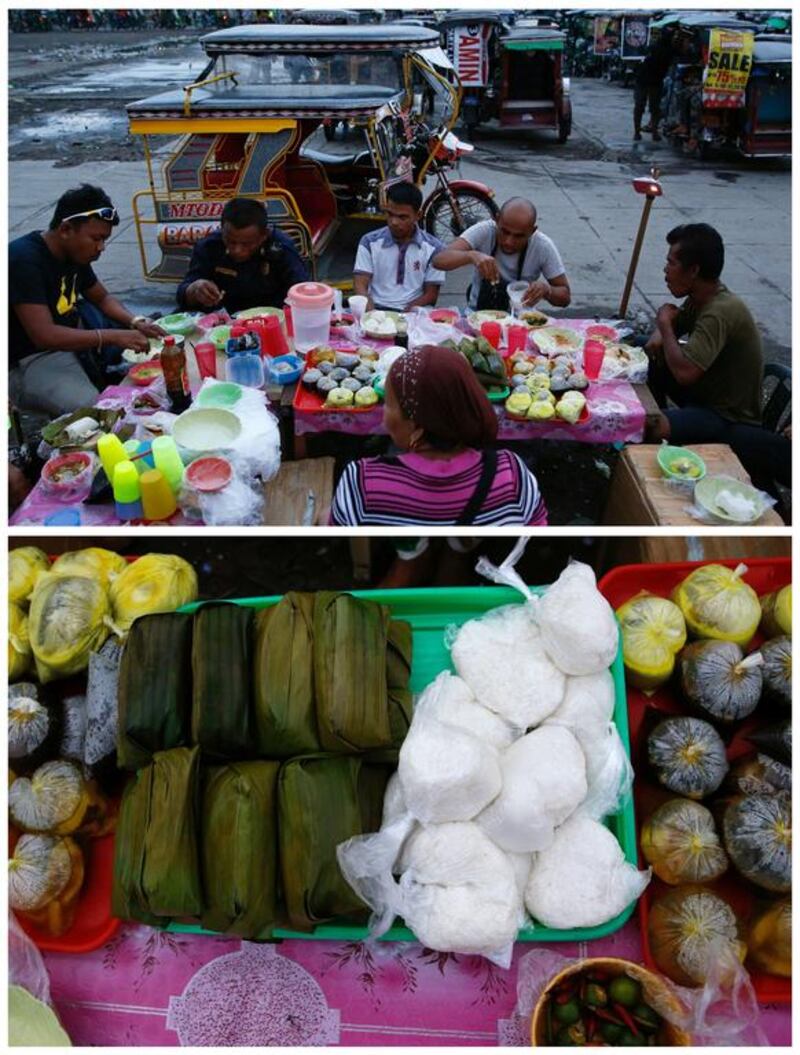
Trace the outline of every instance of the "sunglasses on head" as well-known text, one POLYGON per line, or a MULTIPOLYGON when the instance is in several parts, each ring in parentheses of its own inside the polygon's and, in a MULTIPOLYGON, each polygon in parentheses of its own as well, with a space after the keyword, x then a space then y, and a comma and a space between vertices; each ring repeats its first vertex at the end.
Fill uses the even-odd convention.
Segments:
POLYGON ((97 217, 102 220, 110 223, 115 227, 119 222, 119 217, 115 207, 111 206, 107 207, 101 207, 70 215, 62 218, 61 222, 66 222, 77 219, 89 219, 93 217, 97 217))

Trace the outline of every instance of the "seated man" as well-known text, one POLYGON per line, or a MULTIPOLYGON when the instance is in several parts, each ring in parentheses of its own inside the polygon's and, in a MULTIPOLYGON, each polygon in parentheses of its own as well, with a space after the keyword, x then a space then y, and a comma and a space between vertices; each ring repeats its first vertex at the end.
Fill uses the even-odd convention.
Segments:
POLYGON ((666 409, 653 440, 668 439, 678 445, 688 442, 721 442, 728 423, 760 425, 763 365, 761 338, 753 318, 745 304, 718 280, 724 265, 724 245, 718 232, 706 223, 677 226, 666 235, 669 248, 664 274, 667 286, 674 296, 687 298, 681 307, 667 303, 657 311, 657 328, 645 346, 651 359, 649 384, 659 405, 665 407, 669 397, 678 409, 666 409))
POLYGON ((42 410, 54 416, 93 404, 102 383, 101 357, 103 348, 118 344, 141 352, 149 350, 148 337, 162 335, 161 329, 143 316, 134 316, 100 283, 91 266, 101 255, 119 217, 107 194, 100 188, 85 184, 60 196, 47 232, 32 232, 16 239, 9 244, 9 393, 14 404, 23 409, 42 410), (80 296, 99 319, 107 319, 114 328, 87 328, 82 318, 80 296))
POLYGON ((724 245, 718 232, 707 223, 681 225, 667 234, 669 249, 665 270, 666 285, 675 297, 686 297, 681 307, 665 303, 656 314, 657 329, 645 346, 651 359, 648 382, 663 412, 659 422, 647 432, 650 443, 666 440, 678 446, 693 443, 724 443, 731 447, 757 486, 774 492, 774 480, 788 486, 791 472, 791 440, 761 428, 763 362, 761 337, 748 307, 718 280, 724 266, 724 245))
POLYGON ((522 301, 525 307, 533 307, 542 301, 558 307, 567 307, 571 299, 570 287, 559 252, 551 239, 537 228, 537 210, 528 199, 516 197, 508 200, 501 209, 496 221, 486 220, 473 225, 434 257, 433 266, 447 272, 470 264, 474 268, 472 282, 468 292, 468 305, 471 311, 486 309, 508 310, 509 305, 506 288, 509 283, 524 280, 529 284, 522 301))
POLYGON ((177 291, 177 302, 182 310, 211 310, 224 307, 231 314, 246 309, 265 306, 282 308, 290 286, 309 279, 308 270, 290 238, 278 229, 270 228, 266 211, 262 203, 250 198, 234 198, 226 203, 221 216, 221 227, 195 245, 187 272, 177 291))
POLYGON ((421 214, 422 194, 415 184, 402 182, 390 186, 386 192, 386 226, 364 235, 359 242, 354 268, 354 293, 368 297, 367 311, 375 308, 402 311, 418 306, 436 305, 444 275, 432 266, 431 259, 444 246, 439 240, 420 229, 418 222, 421 214))

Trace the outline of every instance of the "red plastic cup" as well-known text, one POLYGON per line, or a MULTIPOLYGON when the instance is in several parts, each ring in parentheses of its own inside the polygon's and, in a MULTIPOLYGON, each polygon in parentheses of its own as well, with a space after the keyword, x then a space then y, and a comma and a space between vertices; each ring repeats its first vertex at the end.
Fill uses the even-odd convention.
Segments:
POLYGON ((292 307, 286 302, 283 307, 285 322, 287 336, 291 338, 294 336, 292 314, 292 307))
POLYGON ((528 327, 522 324, 515 324, 507 327, 507 342, 508 348, 507 355, 511 356, 516 352, 524 350, 526 346, 528 337, 528 327))
POLYGON ((277 357, 291 353, 284 334, 280 319, 276 316, 268 316, 261 320, 262 338, 262 356, 277 357))
POLYGON ((199 342, 194 347, 194 352, 200 377, 201 379, 217 377, 217 350, 215 345, 210 342, 199 342))
POLYGON ((583 366, 586 377, 590 380, 598 380, 601 371, 605 354, 605 345, 601 341, 589 339, 584 342, 583 351, 583 366))
POLYGON ((480 333, 491 344, 494 349, 498 348, 501 340, 502 332, 502 327, 500 323, 495 321, 484 321, 480 327, 480 333))

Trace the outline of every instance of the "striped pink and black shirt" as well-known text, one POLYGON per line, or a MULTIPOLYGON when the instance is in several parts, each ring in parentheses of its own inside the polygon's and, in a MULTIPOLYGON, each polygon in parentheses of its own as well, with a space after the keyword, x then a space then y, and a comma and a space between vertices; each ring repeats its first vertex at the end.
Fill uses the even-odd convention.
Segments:
MULTIPOLYGON (((347 465, 338 484, 331 511, 330 523, 336 525, 453 525, 457 523, 478 485, 482 468, 481 452, 468 450, 449 459, 432 460, 418 454, 408 453, 395 457, 378 457, 359 460, 347 465)), ((547 514, 535 477, 516 453, 504 449, 497 452, 497 470, 481 508, 473 521, 474 525, 547 525, 547 514)))

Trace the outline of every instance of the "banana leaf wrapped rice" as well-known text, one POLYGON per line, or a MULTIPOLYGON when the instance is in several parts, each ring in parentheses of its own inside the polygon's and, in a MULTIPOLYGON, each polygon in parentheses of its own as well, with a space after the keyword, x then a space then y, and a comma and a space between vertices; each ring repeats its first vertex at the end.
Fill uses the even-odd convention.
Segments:
POLYGON ((335 917, 364 917, 366 908, 341 874, 336 855, 336 846, 354 836, 373 829, 364 826, 380 814, 380 804, 371 801, 381 787, 381 780, 361 782, 361 801, 359 797, 359 783, 362 761, 352 756, 309 756, 284 763, 279 776, 278 819, 281 875, 286 908, 291 925, 298 930, 311 930, 315 925, 335 917))
POLYGON ((208 757, 225 761, 253 757, 254 739, 252 731, 252 681, 254 634, 254 611, 250 608, 224 602, 203 605, 194 615, 192 655, 193 697, 191 729, 193 742, 201 747, 208 757))
POLYGON ((233 763, 223 767, 208 767, 203 778, 202 840, 203 883, 206 907, 201 918, 202 925, 207 929, 235 934, 248 939, 268 939, 276 922, 278 876, 276 799, 279 762, 254 761, 233 763))
POLYGON ((118 692, 118 733, 117 752, 118 766, 132 770, 148 765, 155 752, 188 745, 192 706, 192 640, 193 616, 175 612, 142 616, 134 622, 125 644, 120 668, 118 692))
POLYGON ((314 593, 289 592, 278 604, 257 612, 256 620, 254 658, 254 721, 258 756, 269 758, 288 758, 294 755, 313 753, 320 750, 314 698, 313 628, 314 593))
POLYGON ((387 687, 391 736, 393 745, 400 748, 411 724, 413 709, 412 693, 409 687, 412 655, 412 628, 408 622, 391 619, 388 630, 386 667, 387 675, 387 687))
POLYGON ((114 913, 122 918, 164 923, 175 917, 200 916, 204 909, 197 834, 199 801, 199 749, 177 748, 154 754, 152 764, 139 771, 126 789, 123 799, 115 843, 115 877, 112 901, 114 913))
POLYGON ((388 702, 387 677, 387 633, 390 620, 388 609, 375 603, 361 600, 344 593, 321 592, 316 595, 314 613, 314 676, 319 736, 323 749, 332 752, 352 752, 389 747, 393 741, 388 702))

